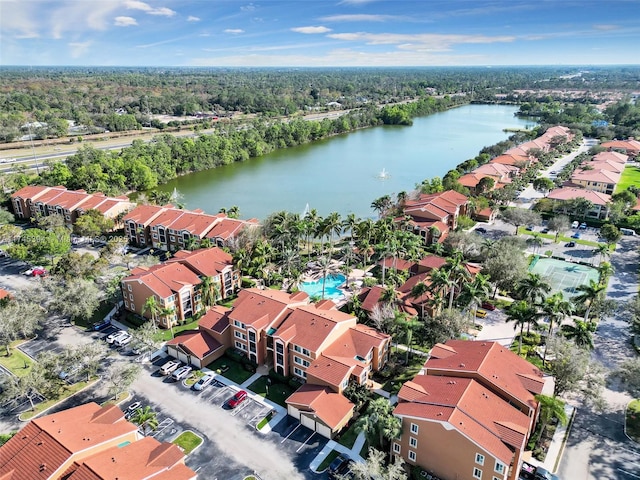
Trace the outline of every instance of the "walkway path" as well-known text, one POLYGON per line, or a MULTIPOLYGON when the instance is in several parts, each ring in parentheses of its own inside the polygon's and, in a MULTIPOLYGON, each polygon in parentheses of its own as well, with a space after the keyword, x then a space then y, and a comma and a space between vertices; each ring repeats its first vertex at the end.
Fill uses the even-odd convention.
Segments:
POLYGON ((315 472, 319 473, 318 468, 320 465, 333 450, 337 451, 341 454, 356 461, 363 462, 366 460, 359 454, 367 440, 363 432, 360 432, 357 437, 352 448, 345 447, 331 439, 322 450, 310 464, 310 469, 315 472))

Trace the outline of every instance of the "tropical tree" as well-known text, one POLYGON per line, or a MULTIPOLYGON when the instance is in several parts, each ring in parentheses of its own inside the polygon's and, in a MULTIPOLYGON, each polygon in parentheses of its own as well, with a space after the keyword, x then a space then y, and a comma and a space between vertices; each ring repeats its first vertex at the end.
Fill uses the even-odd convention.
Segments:
POLYGON ((371 401, 364 415, 363 415, 356 421, 357 429, 364 432, 370 445, 374 448, 378 447, 383 451, 389 451, 388 442, 400 436, 402 423, 400 419, 393 415, 393 407, 386 398, 380 397, 371 401))
POLYGON ((599 243, 593 251, 593 255, 598 255, 600 263, 606 258, 608 258, 611 254, 610 245, 605 243, 599 243))
POLYGON ((635 358, 626 360, 620 364, 618 368, 613 374, 619 378, 620 378, 627 391, 633 396, 637 398, 640 396, 640 357, 635 357, 635 358))
MULTIPOLYGON (((396 330, 400 333, 406 347, 406 356, 405 361, 407 365, 409 360, 409 355, 413 353, 412 349, 414 332, 418 330, 423 324, 415 318, 410 317, 405 314, 400 314, 396 316, 395 321, 396 330)), ((396 340, 399 345, 400 341, 396 340)))
POLYGON ((94 313, 98 308, 103 297, 103 293, 98 288, 95 282, 82 279, 76 279, 57 284, 52 284, 52 299, 50 309, 65 317, 69 317, 73 321, 92 317, 94 313))
POLYGON ((139 365, 119 362, 115 362, 106 372, 103 378, 106 381, 109 394, 115 399, 130 386, 135 380, 141 369, 139 365))
POLYGON ((609 278, 615 271, 614 267, 608 262, 601 262, 597 268, 599 275, 599 283, 606 286, 609 278))
POLYGON ((524 225, 538 225, 542 222, 539 214, 531 210, 519 208, 508 208, 502 212, 501 217, 505 222, 515 226, 515 233, 517 236, 518 227, 524 225))
POLYGON ((539 314, 536 308, 532 306, 525 300, 521 300, 513 303, 506 310, 507 315, 506 320, 508 322, 514 322, 514 329, 520 328, 518 350, 518 355, 520 355, 522 350, 522 341, 524 333, 524 326, 527 325, 528 330, 532 323, 536 323, 539 314))
POLYGON ((378 213, 381 219, 387 211, 392 207, 393 203, 389 195, 385 195, 375 200, 371 203, 371 208, 378 213))
POLYGON ((384 333, 388 333, 390 331, 396 316, 396 310, 395 305, 387 303, 377 303, 373 308, 369 315, 370 324, 378 330, 384 333))
MULTIPOLYGON (((430 291, 429 285, 423 281, 420 281, 414 285, 411 290, 410 296, 416 301, 420 300, 422 297, 430 291)), ((423 298, 420 303, 421 309, 421 314, 420 318, 425 319, 425 313, 424 308, 427 300, 423 298)))
POLYGON ((474 278, 472 282, 463 284, 461 293, 459 297, 459 303, 468 308, 472 315, 472 317, 475 317, 477 309, 490 294, 490 290, 489 277, 479 272, 474 278))
POLYGON ((146 300, 143 306, 142 313, 143 315, 148 312, 150 314, 153 325, 157 326, 158 322, 158 316, 160 312, 161 307, 155 295, 150 295, 146 300))
POLYGON ((574 325, 566 324, 561 326, 561 330, 566 338, 574 341, 576 345, 582 348, 586 348, 590 350, 594 350, 593 335, 596 329, 596 323, 586 320, 580 320, 574 319, 574 325))
POLYGON ((205 307, 212 307, 216 302, 219 298, 219 285, 215 283, 213 277, 209 276, 203 276, 200 287, 201 294, 201 298, 202 302, 205 307))
POLYGON ((426 343, 431 346, 439 343, 443 343, 451 339, 458 339, 463 333, 467 331, 469 324, 468 316, 463 314, 458 310, 455 309, 450 311, 445 309, 432 318, 428 317, 424 320, 425 326, 423 332, 424 336, 423 338, 426 343))
POLYGON ((142 408, 138 408, 133 414, 130 419, 131 422, 139 426, 145 436, 152 431, 156 431, 159 425, 158 417, 156 412, 152 410, 150 406, 146 406, 142 408))
POLYGON ((537 253, 539 249, 544 243, 543 239, 538 233, 534 233, 531 237, 527 239, 527 244, 531 245, 533 248, 533 253, 537 253))
POLYGON ((551 290, 551 285, 542 278, 540 274, 529 272, 526 277, 520 280, 516 287, 516 293, 518 297, 528 301, 533 304, 541 304, 544 300, 546 296, 551 290))
POLYGON ((369 448, 369 454, 364 462, 355 462, 351 469, 351 477, 355 480, 368 480, 372 479, 389 480, 405 480, 408 478, 404 467, 404 461, 399 456, 394 456, 393 463, 386 464, 385 459, 386 454, 382 451, 373 448, 369 448))
POLYGON ((556 215, 548 220, 547 227, 552 231, 556 232, 555 238, 555 242, 557 242, 559 237, 561 233, 569 229, 571 223, 569 217, 565 215, 556 215))
POLYGON ((549 424, 554 418, 558 420, 561 425, 566 425, 568 420, 565 410, 565 402, 556 397, 542 394, 537 394, 535 397, 539 404, 539 412, 540 432, 538 438, 539 439, 543 438, 544 433, 549 424))
POLYGON ((543 358, 543 364, 545 364, 549 342, 553 334, 553 328, 554 324, 561 324, 564 319, 573 312, 573 305, 571 302, 564 299, 562 292, 558 292, 546 298, 542 306, 542 311, 548 320, 549 324, 547 332, 547 341, 545 342, 545 346, 543 358))
POLYGON ((584 317, 584 321, 588 322, 591 310, 595 302, 600 299, 606 290, 606 286, 590 279, 588 284, 582 284, 576 287, 576 292, 580 292, 572 299, 578 303, 582 303, 586 308, 584 317))

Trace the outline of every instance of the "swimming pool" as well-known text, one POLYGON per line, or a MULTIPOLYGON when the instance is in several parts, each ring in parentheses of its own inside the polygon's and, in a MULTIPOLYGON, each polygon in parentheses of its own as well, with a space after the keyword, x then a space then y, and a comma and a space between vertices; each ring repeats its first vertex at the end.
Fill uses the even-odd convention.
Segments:
POLYGON ((551 258, 538 257, 534 259, 529 268, 532 273, 538 273, 551 284, 553 291, 563 293, 565 297, 572 297, 577 294, 576 289, 579 285, 584 285, 588 284, 590 280, 599 281, 599 275, 597 269, 587 266, 579 264, 567 262, 562 260, 551 258))
MULTIPOLYGON (((339 299, 344 297, 344 292, 338 288, 345 282, 346 278, 343 274, 328 274, 324 282, 324 299, 339 299)), ((316 297, 321 299, 323 288, 323 279, 310 282, 301 282, 299 285, 300 290, 305 292, 312 298, 316 297)))

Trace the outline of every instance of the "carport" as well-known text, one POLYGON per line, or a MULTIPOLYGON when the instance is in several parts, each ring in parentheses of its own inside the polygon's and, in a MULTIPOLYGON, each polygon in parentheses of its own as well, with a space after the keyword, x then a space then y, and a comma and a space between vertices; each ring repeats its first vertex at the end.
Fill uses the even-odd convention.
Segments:
POLYGON ((316 432, 326 438, 332 439, 348 422, 353 417, 354 404, 340 394, 334 392, 327 387, 317 385, 305 384, 286 400, 288 414, 297 420, 304 426, 316 432))

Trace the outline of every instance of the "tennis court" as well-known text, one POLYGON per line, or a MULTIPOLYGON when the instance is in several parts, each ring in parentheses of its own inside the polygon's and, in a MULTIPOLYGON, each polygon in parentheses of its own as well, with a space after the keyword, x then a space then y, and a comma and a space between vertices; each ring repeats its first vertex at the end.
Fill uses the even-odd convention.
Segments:
POLYGON ((532 263, 528 269, 533 273, 538 273, 549 282, 554 292, 562 292, 566 299, 577 294, 576 289, 579 285, 588 284, 591 279, 598 282, 599 276, 598 272, 595 268, 551 258, 543 258, 537 257, 532 263))

